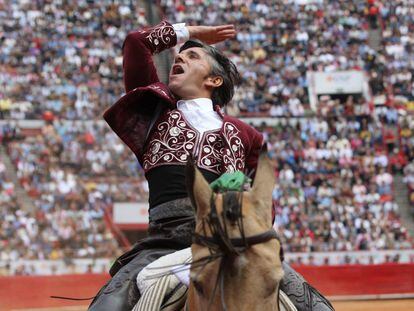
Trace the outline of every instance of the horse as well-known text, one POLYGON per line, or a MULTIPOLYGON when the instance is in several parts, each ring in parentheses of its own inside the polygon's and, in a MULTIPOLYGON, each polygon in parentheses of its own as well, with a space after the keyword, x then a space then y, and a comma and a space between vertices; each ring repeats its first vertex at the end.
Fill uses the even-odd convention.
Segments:
POLYGON ((190 311, 216 310, 231 311, 250 311, 254 310, 267 311, 297 311, 297 309, 279 287, 284 274, 282 266, 283 254, 279 238, 272 226, 272 191, 275 183, 274 170, 267 156, 263 153, 259 158, 255 179, 251 191, 227 191, 215 194, 191 159, 187 163, 186 171, 187 189, 195 211, 196 224, 191 249, 185 249, 162 257, 147 266, 138 276, 137 282, 143 294, 133 311, 175 311, 179 310, 190 311), (181 281, 173 274, 186 271, 190 265, 190 281, 181 281))
POLYGON ((263 152, 259 158, 255 179, 250 191, 228 191, 221 193, 214 193, 200 172, 190 160, 187 164, 186 172, 188 193, 196 210, 196 224, 193 242, 191 247, 192 259, 190 271, 190 282, 184 311, 222 310, 253 311, 251 310, 272 311, 279 310, 279 286, 284 274, 282 266, 281 244, 277 234, 272 227, 272 192, 275 184, 274 169, 268 157, 263 152))

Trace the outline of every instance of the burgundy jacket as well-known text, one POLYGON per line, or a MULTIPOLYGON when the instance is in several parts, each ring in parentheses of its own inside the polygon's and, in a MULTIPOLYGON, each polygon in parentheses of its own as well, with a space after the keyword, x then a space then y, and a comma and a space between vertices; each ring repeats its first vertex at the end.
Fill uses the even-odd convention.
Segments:
MULTIPOLYGON (((149 29, 132 32, 127 35, 123 47, 123 60, 124 82, 127 93, 108 109, 104 112, 104 118, 113 130, 134 153, 142 166, 144 157, 157 123, 168 114, 177 111, 176 106, 177 100, 166 85, 160 82, 153 62, 152 55, 176 45, 177 39, 174 29, 168 22, 164 21, 149 29), (156 107, 161 103, 161 114, 156 113, 156 107), (158 119, 153 120, 156 114, 158 119)), ((256 167, 259 153, 263 143, 263 137, 258 131, 238 119, 217 112, 223 117, 223 126, 219 132, 225 145, 220 152, 232 156, 234 161, 243 162, 235 168, 247 172, 256 167), (229 127, 232 131, 232 140, 227 134, 229 127), (237 140, 240 144, 231 143, 237 140)), ((220 173, 233 170, 223 166, 220 173)), ((147 166, 146 171, 152 168, 147 166)))

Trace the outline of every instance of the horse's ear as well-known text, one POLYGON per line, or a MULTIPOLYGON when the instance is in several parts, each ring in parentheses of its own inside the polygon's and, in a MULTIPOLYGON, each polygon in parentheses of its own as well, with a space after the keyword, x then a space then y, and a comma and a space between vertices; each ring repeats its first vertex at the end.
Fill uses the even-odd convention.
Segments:
POLYGON ((274 188, 275 182, 275 176, 274 174, 275 170, 273 165, 267 154, 266 148, 263 148, 259 157, 255 177, 252 188, 251 192, 254 198, 263 202, 265 208, 269 206, 269 218, 271 218, 270 214, 272 205, 272 193, 274 188))
POLYGON ((202 174, 197 168, 192 157, 191 156, 187 162, 186 169, 186 183, 188 194, 193 206, 196 210, 197 214, 197 217, 203 216, 208 212, 210 204, 210 200, 212 195, 212 191, 209 185, 202 174))

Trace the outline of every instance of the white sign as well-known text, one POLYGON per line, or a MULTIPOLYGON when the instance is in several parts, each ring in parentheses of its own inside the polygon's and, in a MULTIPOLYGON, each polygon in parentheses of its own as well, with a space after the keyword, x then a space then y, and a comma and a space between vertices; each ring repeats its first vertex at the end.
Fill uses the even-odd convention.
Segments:
POLYGON ((317 94, 354 94, 363 93, 364 75, 362 71, 340 71, 336 72, 309 72, 310 82, 314 87, 314 92, 317 94))
POLYGON ((117 225, 121 225, 126 224, 130 225, 135 224, 144 225, 148 224, 148 203, 140 203, 134 202, 136 203, 114 203, 113 208, 113 222, 117 225))
POLYGON ((323 2, 323 0, 295 0, 294 2, 298 5, 307 5, 316 3, 320 3, 319 4, 323 2))
POLYGON ((309 71, 307 72, 308 90, 309 98, 312 109, 315 111, 317 110, 318 96, 322 94, 330 95, 341 94, 361 94, 368 103, 371 99, 369 88, 368 79, 363 71, 351 70, 347 71, 325 72, 317 72, 309 71))

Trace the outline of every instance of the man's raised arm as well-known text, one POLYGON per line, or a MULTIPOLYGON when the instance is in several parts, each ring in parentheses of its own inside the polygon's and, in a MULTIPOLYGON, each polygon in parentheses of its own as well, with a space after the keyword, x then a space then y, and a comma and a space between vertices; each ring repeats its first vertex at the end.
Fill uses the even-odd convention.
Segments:
POLYGON ((124 42, 123 49, 123 59, 124 81, 126 93, 137 87, 146 86, 159 81, 155 67, 153 62, 152 55, 174 46, 177 44, 177 35, 173 25, 165 21, 163 21, 156 26, 143 30, 135 31, 128 34, 124 42))

